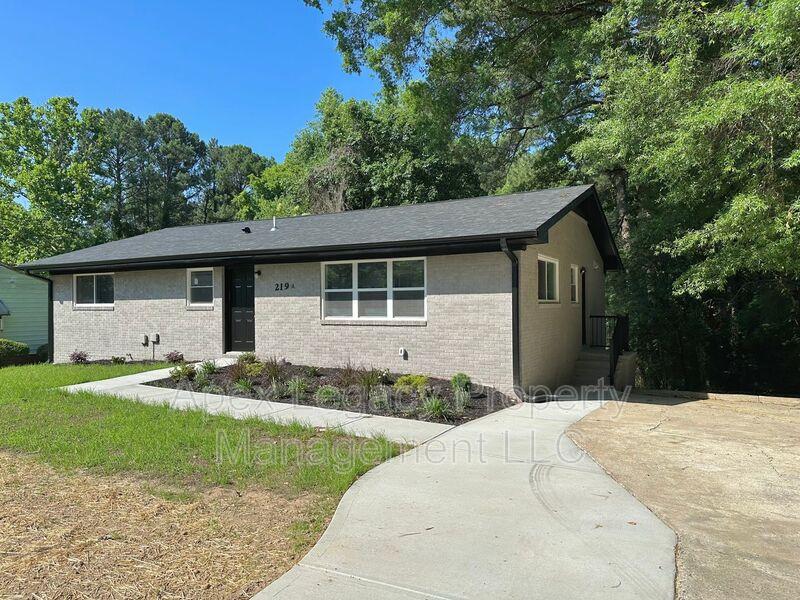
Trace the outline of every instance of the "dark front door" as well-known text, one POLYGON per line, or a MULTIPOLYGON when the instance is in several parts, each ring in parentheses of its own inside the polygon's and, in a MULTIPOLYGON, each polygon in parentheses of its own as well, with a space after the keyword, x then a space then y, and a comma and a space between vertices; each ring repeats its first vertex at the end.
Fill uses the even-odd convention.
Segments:
POLYGON ((254 318, 254 268, 251 264, 246 266, 226 267, 227 312, 228 330, 228 349, 234 351, 254 351, 255 347, 254 339, 255 335, 254 318))

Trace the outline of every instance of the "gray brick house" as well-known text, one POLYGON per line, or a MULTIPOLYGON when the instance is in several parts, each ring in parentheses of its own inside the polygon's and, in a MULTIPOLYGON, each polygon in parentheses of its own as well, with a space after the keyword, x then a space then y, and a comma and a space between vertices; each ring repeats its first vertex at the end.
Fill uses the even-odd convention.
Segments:
POLYGON ((476 380, 508 390, 563 383, 571 379, 576 361, 591 332, 590 317, 604 314, 604 272, 621 268, 618 252, 593 186, 579 186, 514 194, 271 220, 186 226, 165 229, 20 265, 25 270, 47 274, 53 281, 53 338, 55 362, 65 362, 73 349, 86 350, 94 359, 126 354, 136 359, 159 357, 174 349, 191 359, 213 358, 233 350, 252 350, 262 356, 280 356, 300 365, 337 366, 347 362, 405 372, 447 376, 462 370, 476 380))

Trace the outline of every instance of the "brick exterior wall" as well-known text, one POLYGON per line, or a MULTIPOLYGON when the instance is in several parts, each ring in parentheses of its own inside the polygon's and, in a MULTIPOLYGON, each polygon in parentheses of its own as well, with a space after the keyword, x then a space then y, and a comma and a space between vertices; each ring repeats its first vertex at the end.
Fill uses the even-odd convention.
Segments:
MULTIPOLYGON (((605 294, 603 263, 585 220, 574 213, 570 213, 550 229, 548 244, 529 246, 527 250, 520 253, 520 337, 521 383, 528 393, 535 386, 543 385, 553 390, 556 386, 571 382, 576 360, 581 348, 581 311, 586 310, 588 327, 588 314, 604 314, 605 294), (559 302, 551 305, 538 302, 538 258, 539 254, 559 261, 559 302), (586 268, 586 286, 587 306, 570 302, 570 268, 572 264, 586 268)), ((580 301, 580 288, 577 295, 580 301)))
MULTIPOLYGON (((255 280, 256 353, 263 357, 279 356, 296 363, 336 367, 346 363, 447 377, 458 371, 466 372, 477 382, 493 385, 507 392, 512 390, 512 335, 510 262, 502 252, 427 257, 427 322, 340 322, 333 324, 321 320, 321 263, 264 264, 254 267, 262 273, 255 280), (276 292, 275 283, 290 282, 290 289, 276 292), (408 352, 405 359, 398 355, 401 346, 408 352)), ((73 308, 72 275, 54 276, 54 361, 65 362, 73 349, 86 350, 94 359, 130 354, 136 359, 151 358, 153 348, 141 346, 142 334, 160 333, 161 343, 156 349, 156 359, 175 349, 191 360, 217 357, 224 353, 223 305, 224 268, 215 268, 213 310, 192 310, 186 306, 186 270, 180 269, 117 272, 115 276, 115 304, 112 310, 73 308)), ((572 212, 550 230, 548 245, 533 245, 520 253, 520 325, 521 375, 523 386, 545 385, 552 387, 569 381, 581 346, 581 310, 593 315, 604 313, 604 277, 602 261, 584 220, 572 212), (539 253, 559 260, 559 304, 539 304, 537 296, 537 257, 539 253), (587 268, 587 307, 569 302, 569 270, 571 263, 587 268)))
POLYGON ((182 269, 131 271, 115 273, 115 301, 113 309, 73 308, 73 275, 57 275, 53 277, 54 362, 66 362, 71 352, 76 349, 87 351, 92 359, 107 359, 113 355, 125 356, 130 353, 135 360, 152 358, 153 346, 144 347, 141 343, 142 334, 159 333, 161 343, 154 348, 157 360, 172 349, 183 352, 187 360, 217 357, 224 353, 222 295, 224 281, 222 267, 214 268, 214 304, 212 310, 188 309, 186 298, 186 271, 182 269))
POLYGON ((500 252, 463 255, 437 256, 427 258, 427 323, 393 323, 357 322, 328 324, 321 319, 321 263, 306 263, 259 265, 261 276, 256 279, 256 353, 285 357, 294 363, 339 366, 347 362, 400 372, 447 376, 460 371, 468 373, 475 381, 510 388, 512 381, 510 262, 500 252), (275 283, 288 282, 295 286, 286 291, 275 291, 275 283), (408 352, 407 361, 399 356, 401 346, 408 352))

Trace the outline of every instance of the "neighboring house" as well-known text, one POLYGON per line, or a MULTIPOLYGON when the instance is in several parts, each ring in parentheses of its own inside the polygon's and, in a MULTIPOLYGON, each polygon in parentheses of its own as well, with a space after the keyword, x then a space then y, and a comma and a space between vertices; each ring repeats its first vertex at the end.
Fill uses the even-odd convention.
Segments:
POLYGON ((28 274, 0 262, 0 338, 9 339, 27 344, 32 354, 36 352, 39 347, 48 343, 49 320, 48 309, 48 280, 28 274))
POLYGON ((95 358, 129 354, 140 360, 178 349, 189 359, 211 358, 232 350, 254 350, 258 355, 284 357, 293 363, 332 367, 346 363, 442 376, 464 371, 477 381, 507 389, 564 383, 571 378, 580 349, 587 343, 588 316, 604 314, 604 272, 622 267, 618 253, 593 185, 281 219, 175 227, 24 264, 22 268, 51 274, 53 282, 55 362, 66 361, 71 350, 82 349, 95 358))

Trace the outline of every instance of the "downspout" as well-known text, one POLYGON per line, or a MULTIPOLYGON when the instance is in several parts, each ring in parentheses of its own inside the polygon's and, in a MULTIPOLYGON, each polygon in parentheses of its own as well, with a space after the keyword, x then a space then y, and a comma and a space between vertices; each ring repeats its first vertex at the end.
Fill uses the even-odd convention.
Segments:
POLYGON ((500 238, 500 245, 501 249, 509 259, 511 263, 512 305, 512 360, 513 382, 514 392, 521 401, 525 401, 526 399, 523 388, 521 384, 520 367, 519 302, 519 260, 515 253, 509 249, 506 238, 500 238))

